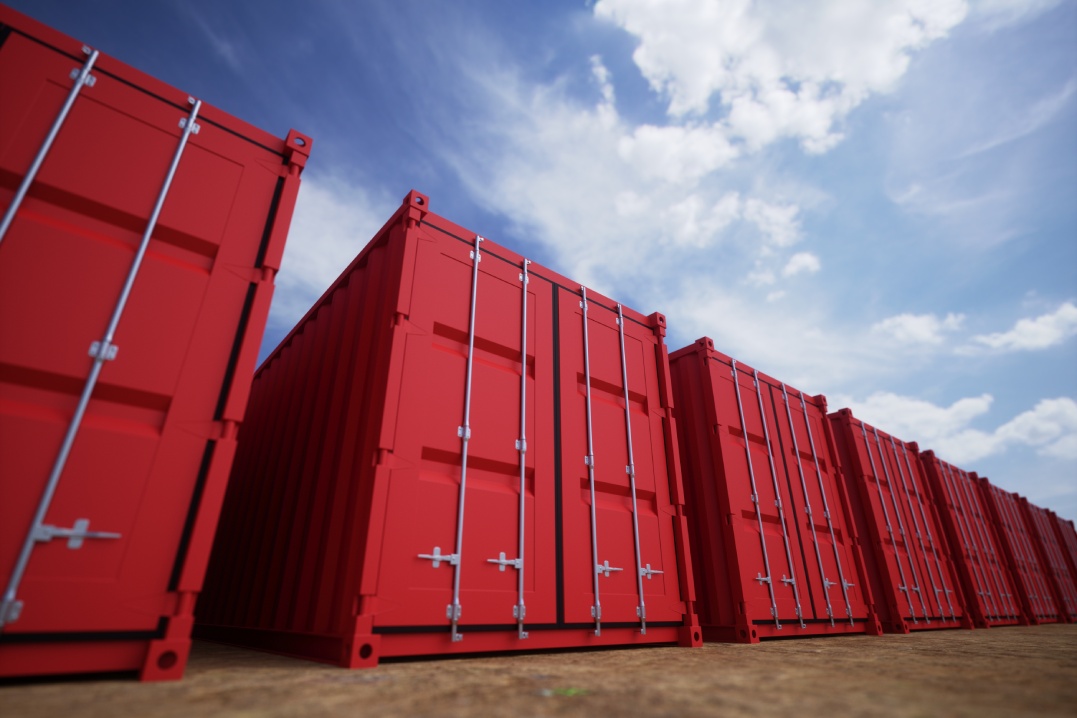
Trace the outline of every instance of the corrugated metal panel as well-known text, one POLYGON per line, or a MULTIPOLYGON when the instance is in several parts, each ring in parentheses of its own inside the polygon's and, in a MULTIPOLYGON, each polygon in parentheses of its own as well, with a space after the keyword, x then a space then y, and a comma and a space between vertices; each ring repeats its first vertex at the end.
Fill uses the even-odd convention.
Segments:
POLYGON ((1045 569, 1056 604, 1060 611, 1061 619, 1072 622, 1077 618, 1077 582, 1065 556, 1065 550, 1055 531, 1056 519, 1049 510, 1036 506, 1021 496, 1018 501, 1022 516, 1041 564, 1045 569))
POLYGON ((293 132, 286 141, 271 136, 0 5, 0 205, 5 211, 0 227, 0 459, 6 479, 0 509, 0 576, 6 588, 0 611, 0 676, 138 670, 145 679, 179 678, 185 666, 195 597, 200 589, 257 353, 310 139, 293 132))
POLYGON ((665 642, 698 643, 664 344, 664 318, 640 315, 429 212, 427 197, 412 191, 399 210, 259 369, 224 514, 229 526, 218 536, 199 627, 201 635, 354 667, 374 665, 380 657, 665 642))
POLYGON ((876 608, 885 631, 899 633, 928 629, 973 627, 965 614, 964 601, 948 546, 920 465, 918 445, 899 440, 855 418, 850 410, 844 409, 829 416, 847 485, 851 512, 865 547, 864 555, 876 608))
POLYGON ((1019 497, 1015 494, 1001 490, 986 479, 973 474, 978 483, 991 519, 995 526, 1001 550, 1010 571, 1024 615, 1031 624, 1058 622, 1061 618, 1047 575, 1035 548, 1034 540, 1028 531, 1019 506, 1019 497))
POLYGON ((1053 527, 1055 529, 1059 544, 1063 551, 1063 556, 1070 570, 1070 573, 1074 580, 1075 589, 1077 589, 1077 532, 1073 521, 1066 520, 1051 511, 1050 515, 1054 522, 1053 527))
POLYGON ((834 457, 833 439, 826 418, 825 398, 809 396, 714 350, 712 340, 705 338, 672 354, 671 360, 701 621, 706 639, 755 643, 761 638, 880 632, 855 531, 847 512, 847 498, 834 457))
POLYGON ((977 628, 1001 625, 1028 624, 1029 620, 1022 610, 1011 573, 1005 562, 996 532, 975 477, 961 469, 938 458, 932 450, 921 453, 921 460, 961 578, 967 610, 977 628))

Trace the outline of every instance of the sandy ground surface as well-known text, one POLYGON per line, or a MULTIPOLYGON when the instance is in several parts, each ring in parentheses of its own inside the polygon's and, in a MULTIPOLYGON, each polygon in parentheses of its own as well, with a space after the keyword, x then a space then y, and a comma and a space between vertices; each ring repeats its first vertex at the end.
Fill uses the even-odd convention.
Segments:
POLYGON ((0 716, 7 718, 107 716, 503 716, 886 716, 1077 716, 1077 624, 967 631, 960 630, 877 637, 857 636, 768 642, 756 645, 708 644, 701 649, 651 648, 384 662, 378 668, 355 671, 197 641, 183 681, 145 685, 129 679, 89 679, 0 684, 0 716))

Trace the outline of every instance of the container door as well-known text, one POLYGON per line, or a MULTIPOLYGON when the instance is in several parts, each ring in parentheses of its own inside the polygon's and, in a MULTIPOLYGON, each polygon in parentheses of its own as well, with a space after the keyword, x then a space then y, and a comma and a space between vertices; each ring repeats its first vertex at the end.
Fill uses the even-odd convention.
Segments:
POLYGON ((781 450, 781 469, 788 482, 789 500, 787 507, 799 549, 796 555, 802 560, 801 589, 806 619, 836 622, 865 618, 867 610, 860 597, 855 561, 844 525, 843 502, 837 486, 837 476, 828 460, 825 411, 817 406, 814 400, 789 387, 768 385, 768 398, 774 411, 773 420, 778 444, 781 450))
POLYGON ((798 596, 791 581, 797 570, 789 537, 790 527, 779 507, 781 495, 770 435, 773 418, 765 409, 754 373, 738 364, 728 364, 715 360, 708 362, 714 395, 716 422, 721 432, 723 470, 735 532, 739 535, 734 542, 741 574, 740 581, 745 598, 745 614, 754 617, 771 617, 776 623, 798 620, 798 596))
MULTIPOLYGON (((211 439, 228 368, 248 289, 278 170, 246 167, 220 153, 235 137, 208 124, 183 150, 173 181, 165 181, 170 163, 178 154, 190 108, 172 105, 95 68, 67 117, 0 246, 0 462, 3 478, 0 496, 0 579, 6 586, 25 567, 7 610, 4 635, 156 631, 161 617, 175 611, 174 591, 193 514, 187 511, 222 452, 211 439), (114 353, 100 343, 116 310, 153 204, 163 195, 164 206, 115 332, 114 353), (97 354, 102 368, 81 422, 73 419, 97 354), (35 531, 33 519, 52 476, 62 462, 56 489, 35 531), (65 462, 57 461, 71 425, 79 426, 65 462), (222 238, 237 231, 252 241, 221 246, 222 238), (33 537, 27 562, 20 558, 27 536, 33 537)), ((72 86, 72 72, 83 63, 13 31, 0 46, 0 208, 6 208, 72 86)), ((250 145, 251 165, 280 163, 280 157, 250 145)))
POLYGON ((391 373, 399 373, 400 396, 388 396, 386 412, 393 433, 386 515, 378 575, 376 628, 437 626, 449 631, 453 604, 461 606, 457 622, 462 630, 479 625, 509 627, 519 622, 519 577, 523 578, 524 624, 555 622, 554 511, 551 322, 551 284, 531 276, 525 285, 522 266, 481 249, 476 281, 473 244, 423 229, 416 244, 409 316, 400 320, 404 349, 391 373), (525 459, 523 503, 523 556, 520 551, 520 455, 525 459), (525 297, 527 334, 525 363, 521 361, 525 297), (521 396, 521 375, 526 371, 526 395, 521 396), (461 483, 465 468, 466 433, 466 482, 461 504, 461 483), (472 325, 474 329, 473 349, 468 350, 472 325), (521 399, 526 420, 521 430, 521 399), (470 398, 466 390, 470 364, 470 398))
POLYGON ((683 623, 673 530, 665 440, 665 415, 658 384, 658 341, 651 329, 602 300, 588 299, 585 307, 582 295, 563 287, 558 289, 561 465, 562 484, 563 622, 572 625, 624 627, 660 623, 683 623))

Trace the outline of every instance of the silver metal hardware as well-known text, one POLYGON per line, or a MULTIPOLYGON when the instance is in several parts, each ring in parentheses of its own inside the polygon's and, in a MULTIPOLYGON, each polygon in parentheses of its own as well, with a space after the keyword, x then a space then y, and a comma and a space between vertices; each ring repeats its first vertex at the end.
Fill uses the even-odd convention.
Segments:
MULTIPOLYGON (((832 606, 829 593, 829 588, 832 584, 826 577, 821 550, 819 546, 818 535, 814 523, 810 521, 812 514, 812 509, 803 468, 786 385, 782 382, 781 387, 783 400, 786 410, 796 463, 805 503, 805 511, 809 519, 810 529, 820 577, 824 588, 827 615, 831 617, 831 625, 834 625, 832 606)), ((804 414, 805 425, 810 424, 810 420, 805 409, 804 414)))
POLYGON ((649 563, 646 566, 640 569, 640 575, 645 577, 649 580, 651 580, 652 575, 661 574, 665 573, 662 570, 652 569, 649 563))
POLYGON ((596 564, 596 576, 599 574, 603 575, 609 579, 611 572, 618 572, 623 571, 623 568, 615 567, 610 567, 608 559, 601 564, 596 564))
MULTIPOLYGON (((92 83, 88 81, 91 70, 99 55, 99 51, 84 48, 89 56, 81 69, 76 71, 73 84, 60 111, 54 120, 46 137, 39 149, 16 191, 11 203, 0 220, 0 244, 2 242, 33 181, 67 117, 78 95, 83 87, 92 83)), ((0 629, 4 624, 4 617, 0 615, 0 629)))
POLYGON ((528 297, 527 289, 529 281, 528 268, 530 261, 525 258, 522 263, 522 271, 519 276, 521 283, 521 369, 520 392, 520 419, 519 438, 516 442, 516 448, 519 453, 518 543, 517 576, 517 603, 512 612, 517 621, 518 639, 526 639, 528 635, 524 628, 525 607, 524 598, 524 571, 523 560, 525 548, 526 498, 526 453, 527 449, 526 430, 526 405, 528 372, 527 353, 527 319, 528 297))
POLYGON ((506 559, 506 552, 500 552, 498 559, 487 559, 488 564, 489 563, 497 564, 499 567, 499 571, 503 572, 510 566, 521 571, 523 567, 523 562, 521 558, 511 559, 506 559))
MULTIPOLYGON (((201 126, 197 123, 191 123, 191 134, 199 134, 201 126)), ((179 127, 184 130, 188 125, 186 118, 184 118, 179 121, 179 127)))
MULTIPOLYGON (((93 75, 87 75, 79 81, 87 87, 91 87, 95 86, 97 78, 93 75)), ((69 78, 73 80, 78 79, 81 73, 81 68, 73 68, 69 74, 69 78)))
POLYGON ((24 604, 22 600, 9 599, 5 598, 0 604, 0 624, 12 623, 18 620, 21 614, 24 604))
POLYGON ((474 247, 470 254, 473 261, 469 316, 468 349, 466 363, 465 393, 462 424, 458 428, 458 436, 461 440, 461 473, 459 490, 454 555, 458 558, 453 564, 453 604, 454 610, 450 616, 452 641, 456 642, 463 639, 458 629, 460 611, 460 594, 461 564, 466 496, 466 488, 469 442, 471 438, 470 415, 474 359, 475 325, 479 271, 479 262, 481 258, 480 244, 485 239, 477 235, 474 239, 474 247))
MULTIPOLYGON (((593 443, 592 410, 591 381, 589 355, 588 307, 586 287, 581 286, 581 301, 584 348, 586 421, 587 437, 587 454, 585 459, 589 477, 592 560, 593 565, 598 567, 593 576, 594 605, 591 610, 595 620, 594 636, 601 636, 601 614, 599 574, 602 570, 598 563, 597 519, 596 510, 594 454, 593 443)), ((609 577, 608 561, 605 575, 609 577)))
POLYGON ((636 578, 639 604, 636 612, 641 621, 641 634, 646 634, 646 617, 643 583, 643 565, 639 531, 636 480, 633 448, 630 401, 625 343, 624 319, 622 305, 617 303, 617 320, 625 407, 624 409, 628 463, 626 470, 630 480, 630 488, 634 547, 637 572, 636 578))
POLYGON ((101 531, 88 531, 90 520, 86 518, 80 518, 75 521, 71 528, 63 528, 46 524, 39 525, 34 528, 33 538, 37 542, 48 542, 56 538, 68 538, 67 547, 72 550, 81 548, 85 539, 118 539, 122 537, 120 533, 101 531))
POLYGON ((769 584, 771 582, 771 578, 768 576, 764 577, 761 573, 757 573, 756 580, 762 584, 765 583, 769 584))
POLYGON ((110 361, 115 360, 118 352, 118 347, 113 344, 103 343, 99 341, 94 341, 91 345, 88 353, 90 357, 104 361, 110 361))
POLYGON ((444 562, 452 566, 458 565, 459 561, 459 555, 455 553, 451 554, 441 554, 441 547, 435 546, 432 554, 418 554, 419 558, 430 560, 433 562, 432 567, 436 569, 444 562))
POLYGON ((748 432, 744 414, 737 369, 737 363, 735 359, 731 359, 731 371, 737 404, 739 418, 744 441, 745 453, 749 476, 752 500, 756 507, 756 514, 761 550, 767 577, 756 577, 762 583, 767 584, 771 607, 771 614, 774 619, 776 628, 780 630, 781 626, 777 611, 775 591, 770 579, 771 571, 761 513, 759 506, 758 494, 751 455, 748 432))
MULTIPOLYGON (((80 397, 47 480, 45 488, 11 574, 2 600, 4 605, 11 605, 15 598, 36 542, 35 535, 44 522, 105 361, 116 356, 112 350, 115 334, 147 250, 148 246, 190 135, 189 129, 182 133, 121 290, 103 337, 100 341, 80 397)), ((76 94, 73 90, 39 155, 42 160, 71 104, 76 94)), ((201 101, 194 100, 188 119, 192 124, 201 107, 201 101)), ((82 72, 87 73, 98 53, 93 51, 82 72)), ((18 203, 14 200, 3 222, 9 222, 8 213, 13 217, 18 203)), ((29 187, 29 180, 40 164, 36 159, 36 165, 24 181, 24 186, 29 187)), ((0 241, 9 225, 0 222, 0 241)), ((0 632, 6 623, 0 620, 0 632)))

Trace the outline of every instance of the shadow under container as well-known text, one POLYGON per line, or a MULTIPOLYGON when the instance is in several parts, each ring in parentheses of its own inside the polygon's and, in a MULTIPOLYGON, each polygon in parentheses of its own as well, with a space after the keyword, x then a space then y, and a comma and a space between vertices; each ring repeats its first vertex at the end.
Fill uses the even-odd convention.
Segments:
POLYGON ((918 445, 899 440, 856 418, 848 408, 829 415, 850 501, 851 513, 862 541, 865 561, 875 603, 884 631, 888 633, 907 633, 911 631, 953 628, 972 628, 971 620, 966 615, 957 572, 920 465, 918 445))
POLYGON ((1003 556, 1014 580, 1023 614, 1033 624, 1066 622, 1063 608, 1057 598, 1053 582, 1036 546, 1037 540, 1027 522, 1021 507, 1022 497, 997 487, 986 478, 973 474, 977 480, 991 519, 995 526, 1003 556))
POLYGON ((374 666, 383 657, 651 644, 700 645, 672 414, 663 316, 641 315, 430 212, 428 197, 415 191, 260 367, 256 376, 199 617, 198 636, 350 667, 374 666))
POLYGON ((976 628, 1011 625, 1029 625, 1029 619, 1022 610, 1012 574, 1006 563, 997 533, 976 476, 940 459, 931 450, 920 453, 921 464, 928 481, 960 578, 967 611, 976 628))
POLYGON ((866 579, 864 562, 837 464, 823 396, 809 396, 715 350, 711 339, 703 338, 670 356, 698 599, 697 605, 705 640, 755 642, 764 639, 881 632, 866 579))
POLYGON ((187 661, 195 600, 201 587, 263 331, 310 140, 294 131, 283 141, 5 7, 0 6, 0 284, 0 633, 0 677, 134 671, 144 680, 180 679, 187 661))

